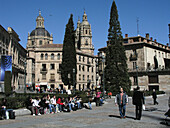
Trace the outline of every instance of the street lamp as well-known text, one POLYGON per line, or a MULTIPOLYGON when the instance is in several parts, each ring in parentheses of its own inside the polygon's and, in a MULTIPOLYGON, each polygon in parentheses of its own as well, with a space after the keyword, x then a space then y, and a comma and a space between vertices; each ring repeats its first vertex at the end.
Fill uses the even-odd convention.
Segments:
POLYGON ((75 75, 74 77, 75 73, 75 69, 73 67, 73 94, 75 94, 75 75))
POLYGON ((24 89, 24 93, 26 93, 26 68, 27 62, 25 62, 24 65, 24 72, 25 70, 24 79, 24 85, 25 83, 24 89))
POLYGON ((138 86, 138 66, 136 64, 136 71, 137 79, 136 77, 137 88, 138 86))
POLYGON ((102 54, 102 58, 103 70, 103 97, 105 101, 105 77, 104 79, 105 75, 105 71, 104 67, 105 61, 105 56, 103 52, 102 54))

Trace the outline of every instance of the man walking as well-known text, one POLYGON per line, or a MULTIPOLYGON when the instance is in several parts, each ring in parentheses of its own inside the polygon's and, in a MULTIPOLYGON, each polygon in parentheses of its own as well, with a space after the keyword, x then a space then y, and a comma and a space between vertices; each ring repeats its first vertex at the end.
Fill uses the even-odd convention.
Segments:
POLYGON ((138 90, 141 88, 137 87, 134 91, 133 98, 132 96, 133 100, 133 105, 137 106, 136 107, 136 120, 140 120, 141 119, 142 111, 142 106, 144 103, 144 98, 143 93, 138 90))
POLYGON ((115 100, 116 107, 118 104, 119 108, 120 116, 121 120, 123 117, 125 119, 126 118, 125 115, 126 108, 126 104, 128 104, 128 96, 123 90, 123 88, 120 88, 120 92, 116 95, 115 100))
POLYGON ((155 105, 157 104, 158 106, 158 104, 157 100, 156 102, 157 96, 155 89, 153 89, 152 97, 154 102, 154 106, 155 105))

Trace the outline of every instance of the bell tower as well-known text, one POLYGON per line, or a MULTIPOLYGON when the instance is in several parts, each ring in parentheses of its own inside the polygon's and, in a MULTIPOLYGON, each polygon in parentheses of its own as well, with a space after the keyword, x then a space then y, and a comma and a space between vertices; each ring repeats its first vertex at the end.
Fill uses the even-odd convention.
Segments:
POLYGON ((94 54, 94 47, 92 43, 92 37, 91 26, 88 21, 87 19, 87 15, 85 11, 84 11, 82 23, 81 24, 79 20, 77 24, 76 34, 76 38, 77 46, 79 46, 78 48, 82 51, 90 54, 94 54))

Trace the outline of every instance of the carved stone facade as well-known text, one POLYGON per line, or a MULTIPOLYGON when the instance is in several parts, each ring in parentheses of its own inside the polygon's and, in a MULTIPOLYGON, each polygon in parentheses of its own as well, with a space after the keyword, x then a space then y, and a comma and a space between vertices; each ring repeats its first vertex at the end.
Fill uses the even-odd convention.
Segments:
MULTIPOLYGON (((44 19, 41 15, 41 12, 39 12, 39 15, 36 20, 37 24, 36 29, 31 32, 31 34, 28 34, 28 39, 27 48, 28 52, 27 63, 27 84, 34 86, 38 85, 45 90, 48 88, 52 88, 54 89, 58 88, 62 90, 64 88, 68 89, 68 86, 63 84, 60 73, 59 68, 59 66, 62 62, 62 52, 63 44, 53 44, 53 39, 52 34, 50 35, 44 26, 44 19)), ((90 38, 86 49, 80 49, 80 48, 84 47, 76 42, 77 62, 77 79, 76 89, 79 90, 86 89, 87 87, 87 83, 90 83, 90 88, 96 84, 96 56, 94 56, 94 50, 92 47, 92 36, 86 35, 86 38, 90 38), (77 43, 79 45, 79 49, 77 46, 77 43)), ((82 36, 75 36, 77 37, 75 38, 81 40, 82 36)), ((91 27, 89 27, 88 29, 89 30, 91 35, 91 27)), ((89 24, 88 22, 88 26, 90 26, 89 24)), ((85 13, 83 16, 84 17, 85 13)), ((76 41, 79 42, 78 40, 76 41)))
MULTIPOLYGON (((146 37, 136 36, 138 37, 130 37, 126 34, 124 39, 125 53, 126 51, 127 60, 128 70, 132 84, 131 90, 137 86, 137 81, 138 79, 138 84, 141 88, 143 90, 151 90, 153 89, 166 91, 170 91, 170 48, 168 45, 166 46, 157 42, 155 39, 153 42, 152 38, 149 38, 149 34, 146 34, 146 37)), ((100 49, 99 50, 99 54, 104 53, 106 48, 102 48, 100 49)), ((100 69, 101 72, 102 70, 102 66, 99 65, 100 69)))
MULTIPOLYGON (((25 86, 24 81, 26 70, 25 71, 26 54, 27 53, 25 49, 21 46, 19 42, 20 40, 18 34, 10 27, 8 27, 8 30, 5 30, 0 24, 0 58, 2 54, 3 55, 8 55, 12 56, 12 79, 11 84, 14 91, 17 90, 24 89, 25 86)), ((0 83, 3 85, 3 82, 0 83)), ((3 89, 2 90, 3 92, 3 89)))

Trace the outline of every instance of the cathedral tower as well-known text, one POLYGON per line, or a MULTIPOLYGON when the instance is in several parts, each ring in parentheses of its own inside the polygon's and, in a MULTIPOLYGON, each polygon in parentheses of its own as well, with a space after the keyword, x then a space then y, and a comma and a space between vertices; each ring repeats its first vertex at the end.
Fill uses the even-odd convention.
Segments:
POLYGON ((91 26, 88 21, 87 19, 87 15, 85 11, 84 11, 82 23, 80 23, 80 20, 78 20, 76 32, 76 47, 82 51, 90 54, 94 54, 94 47, 92 43, 92 37, 91 26))

